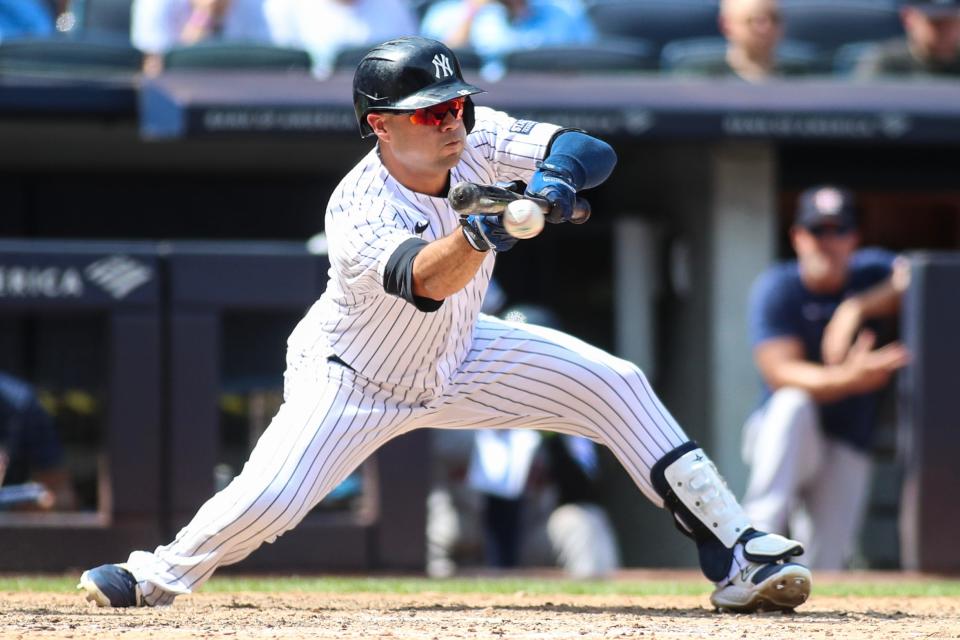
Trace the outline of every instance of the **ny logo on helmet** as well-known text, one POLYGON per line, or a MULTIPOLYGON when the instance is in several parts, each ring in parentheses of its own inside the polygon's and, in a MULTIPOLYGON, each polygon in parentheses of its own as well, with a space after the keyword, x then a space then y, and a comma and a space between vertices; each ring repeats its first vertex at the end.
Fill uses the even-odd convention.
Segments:
POLYGON ((432 62, 435 68, 435 78, 440 79, 453 75, 453 70, 449 58, 443 54, 436 54, 433 58, 432 62))

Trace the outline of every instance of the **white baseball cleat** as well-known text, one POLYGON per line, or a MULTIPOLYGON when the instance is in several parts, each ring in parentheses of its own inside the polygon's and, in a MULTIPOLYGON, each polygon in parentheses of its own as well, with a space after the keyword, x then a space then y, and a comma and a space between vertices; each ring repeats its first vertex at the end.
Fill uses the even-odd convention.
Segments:
POLYGON ((751 553, 751 542, 756 547, 753 551, 767 551, 761 547, 775 547, 786 548, 791 542, 799 547, 798 543, 774 534, 766 534, 743 543, 738 543, 734 551, 733 563, 728 579, 718 584, 710 599, 712 604, 720 610, 744 613, 760 611, 791 611, 809 598, 812 584, 811 572, 803 565, 786 561, 787 554, 782 554, 780 559, 771 561, 751 553))

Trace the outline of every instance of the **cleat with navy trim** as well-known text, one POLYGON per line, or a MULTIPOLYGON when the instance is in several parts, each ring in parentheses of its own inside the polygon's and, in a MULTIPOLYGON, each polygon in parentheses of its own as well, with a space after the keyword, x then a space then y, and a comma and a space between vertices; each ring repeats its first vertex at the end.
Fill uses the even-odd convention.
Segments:
MULTIPOLYGON (((792 611, 807 600, 811 592, 812 578, 809 569, 798 563, 786 561, 788 554, 772 561, 750 553, 750 539, 745 543, 738 543, 734 551, 734 559, 728 578, 717 584, 717 588, 710 597, 711 603, 720 610, 742 613, 750 613, 758 611, 792 611)), ((784 543, 795 542, 772 534, 764 534, 754 539, 758 543, 765 542, 762 538, 778 539, 784 543)))
POLYGON ((133 575, 121 564, 107 564, 82 572, 77 589, 85 591, 86 600, 96 603, 98 607, 112 607, 116 608, 125 607, 146 606, 139 586, 133 575))

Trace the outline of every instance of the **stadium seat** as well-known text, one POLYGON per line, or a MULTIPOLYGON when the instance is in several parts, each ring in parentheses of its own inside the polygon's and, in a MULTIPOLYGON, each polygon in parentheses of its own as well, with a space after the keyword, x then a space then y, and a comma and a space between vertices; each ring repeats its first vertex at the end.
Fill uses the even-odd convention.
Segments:
MULTIPOLYGON (((671 42, 663 46, 660 61, 662 71, 682 74, 699 70, 724 60, 728 43, 722 37, 684 39, 671 42)), ((777 55, 778 59, 787 71, 812 73, 830 71, 830 64, 820 53, 817 47, 808 43, 793 41, 783 41, 778 48, 777 55)))
POLYGON ((72 0, 69 6, 76 16, 77 20, 77 30, 86 37, 102 37, 119 40, 129 41, 131 26, 131 0, 72 0))
POLYGON ((875 41, 868 41, 866 42, 853 42, 845 44, 837 48, 833 56, 833 71, 838 75, 849 75, 853 73, 863 57, 870 53, 881 44, 875 41))
POLYGON ((575 73, 611 71, 624 72, 645 71, 656 69, 655 48, 648 43, 638 40, 618 42, 606 42, 602 44, 547 47, 514 51, 505 56, 504 65, 507 72, 515 71, 575 73))
POLYGON ((71 76, 84 75, 97 75, 139 72, 142 62, 142 54, 129 44, 73 38, 54 38, 50 39, 13 39, 0 42, 0 75, 52 75, 67 74, 71 76))
POLYGON ((654 46, 656 55, 665 43, 678 39, 718 35, 718 0, 592 0, 587 7, 588 14, 600 34, 622 37, 643 39, 654 46))
POLYGON ((201 70, 206 69, 291 71, 309 73, 312 65, 310 55, 303 50, 291 48, 278 47, 256 43, 212 41, 186 47, 173 48, 164 55, 164 70, 201 70))
POLYGON ((832 52, 842 45, 854 42, 881 41, 902 36, 903 30, 895 0, 783 0, 781 4, 786 38, 815 44, 826 52, 832 52))

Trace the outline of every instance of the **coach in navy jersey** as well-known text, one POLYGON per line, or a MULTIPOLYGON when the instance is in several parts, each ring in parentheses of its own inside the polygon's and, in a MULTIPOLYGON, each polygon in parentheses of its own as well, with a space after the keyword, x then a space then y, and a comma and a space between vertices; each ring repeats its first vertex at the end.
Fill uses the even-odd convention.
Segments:
POLYGON ((859 249, 854 200, 850 191, 821 185, 802 192, 791 240, 798 260, 774 266, 759 277, 752 289, 749 306, 749 326, 755 361, 764 381, 762 404, 745 425, 744 456, 751 468, 744 508, 755 524, 768 530, 793 534, 804 541, 813 568, 840 569, 849 558, 868 493, 870 474, 869 452, 876 421, 878 392, 907 360, 906 348, 895 342, 875 349, 875 332, 866 326, 870 320, 896 313, 907 278, 903 262, 894 278, 895 255, 879 249, 859 249))
POLYGON ((807 568, 790 560, 804 551, 798 542, 756 530, 703 450, 688 438, 636 366, 556 330, 480 314, 497 253, 512 249, 519 241, 505 232, 499 216, 460 215, 446 198, 452 186, 462 183, 524 182, 527 194, 548 202, 547 221, 557 224, 572 221, 577 192, 603 183, 617 161, 612 147, 584 132, 511 116, 473 103, 480 89, 465 82, 453 51, 437 41, 407 36, 372 48, 360 62, 354 76, 354 104, 361 135, 376 138, 377 145, 345 176, 330 198, 324 222, 331 265, 326 289, 288 339, 283 405, 256 445, 241 474, 207 502, 169 545, 131 553, 126 563, 106 565, 82 573, 79 587, 101 606, 164 605, 202 585, 219 566, 234 563, 291 528, 376 449, 394 437, 417 428, 541 428, 584 437, 609 447, 648 500, 669 510, 681 530, 695 541, 703 574, 717 586, 710 598, 715 607, 732 610, 791 609, 808 599, 811 577, 807 568))

